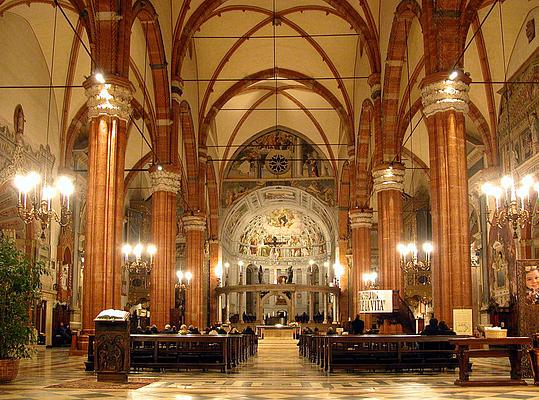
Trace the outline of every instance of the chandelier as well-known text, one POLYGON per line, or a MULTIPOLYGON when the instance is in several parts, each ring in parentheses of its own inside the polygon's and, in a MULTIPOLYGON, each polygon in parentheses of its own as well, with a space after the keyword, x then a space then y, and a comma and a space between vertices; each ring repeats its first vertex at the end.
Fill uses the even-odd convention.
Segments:
POLYGON ((17 206, 18 214, 25 224, 29 224, 34 221, 40 222, 41 228, 41 239, 45 239, 45 231, 48 227, 52 219, 56 221, 63 227, 67 226, 71 220, 71 212, 69 208, 69 200, 74 191, 74 186, 72 180, 66 176, 60 176, 56 182, 55 186, 50 186, 43 182, 40 174, 34 171, 32 171, 25 175, 15 175, 14 184, 18 191, 18 202, 17 206), (52 202, 58 192, 60 195, 60 213, 53 209, 52 202))
POLYGON ((378 273, 373 271, 368 273, 363 273, 362 278, 365 289, 370 290, 375 290, 379 289, 379 285, 377 281, 378 273))
POLYGON ((184 272, 180 270, 176 272, 176 273, 178 280, 176 287, 182 290, 184 290, 191 286, 192 274, 190 271, 184 272), (185 283, 184 281, 185 278, 185 283))
POLYGON ((156 253, 157 249, 155 245, 151 244, 145 246, 139 243, 133 247, 127 243, 122 246, 122 252, 124 256, 124 262, 123 267, 126 271, 134 273, 149 273, 153 267, 153 257, 156 253), (144 250, 146 250, 147 258, 143 259, 144 250))
POLYGON ((411 242, 406 245, 400 242, 397 246, 397 250, 400 254, 400 264, 404 273, 413 273, 430 271, 431 265, 431 254, 433 250, 433 245, 429 242, 423 242, 422 248, 425 256, 423 260, 418 260, 418 250, 415 243, 411 242))
POLYGON ((482 191, 486 194, 487 212, 487 218, 491 224, 495 223, 501 228, 507 224, 511 225, 513 232, 513 237, 518 239, 518 227, 523 228, 526 224, 530 223, 533 212, 533 208, 530 196, 530 189, 532 188, 539 193, 539 182, 535 183, 531 175, 527 175, 522 179, 518 188, 515 185, 513 178, 507 175, 501 178, 500 187, 489 182, 482 185, 482 191), (491 220, 488 206, 489 200, 489 196, 495 197, 495 208, 491 220))

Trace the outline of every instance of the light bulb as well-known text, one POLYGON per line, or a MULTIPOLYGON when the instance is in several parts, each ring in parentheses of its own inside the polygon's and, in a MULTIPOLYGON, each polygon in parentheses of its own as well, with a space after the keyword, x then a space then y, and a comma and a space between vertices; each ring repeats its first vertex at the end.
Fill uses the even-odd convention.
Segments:
POLYGON ((27 177, 29 184, 29 185, 34 186, 34 187, 38 185, 41 180, 41 176, 36 172, 35 171, 31 171, 27 176, 27 177))
POLYGON ((20 175, 16 175, 15 179, 14 180, 14 184, 18 191, 25 194, 31 191, 32 190, 32 186, 30 181, 27 176, 20 175))
POLYGON ((70 196, 73 194, 74 190, 74 186, 72 180, 68 176, 62 175, 57 179, 56 183, 56 187, 60 193, 64 196, 70 196))
POLYGON ((309 264, 310 266, 314 265, 315 261, 314 263, 314 260, 310 259, 312 260, 309 260, 309 264))
POLYGON ((177 277, 180 282, 182 281, 184 275, 182 271, 180 270, 176 272, 177 277))
POLYGON ((456 70, 451 71, 451 73, 449 75, 449 80, 454 81, 456 78, 457 80, 458 74, 459 76, 459 71, 455 69, 456 70))
POLYGON ((133 252, 133 253, 138 260, 141 257, 143 249, 143 247, 141 243, 139 243, 134 247, 133 252))
POLYGON ((494 195, 493 194, 494 187, 490 182, 486 182, 481 186, 482 192, 488 196, 494 195))
POLYGON ((244 263, 241 259, 238 263, 239 266, 242 267, 243 267, 244 263))
POLYGON ((185 277, 188 282, 192 279, 192 273, 189 271, 188 270, 185 274, 185 277))
POLYGON ((501 178, 501 184, 504 189, 508 189, 512 187, 513 183, 513 178, 507 175, 501 178))
POLYGON ((128 244, 124 244, 122 247, 122 253, 126 256, 128 256, 132 251, 132 246, 128 244))
POLYGON ((402 256, 406 255, 408 253, 408 249, 407 246, 401 243, 400 242, 397 246, 397 250, 401 255, 402 256))
POLYGON ((417 248, 415 244, 416 243, 409 243, 407 247, 408 251, 413 254, 417 253, 417 248))
POLYGON ((147 253, 151 256, 155 255, 157 250, 156 246, 152 244, 149 244, 147 247, 147 253))
POLYGON ((94 75, 95 80, 99 83, 104 84, 106 83, 104 76, 101 72, 96 72, 94 75))
POLYGON ((230 265, 228 262, 225 262, 224 265, 226 269, 228 269, 230 265))
POLYGON ((429 242, 425 242, 422 247, 424 252, 428 254, 430 254, 433 250, 433 245, 429 242))

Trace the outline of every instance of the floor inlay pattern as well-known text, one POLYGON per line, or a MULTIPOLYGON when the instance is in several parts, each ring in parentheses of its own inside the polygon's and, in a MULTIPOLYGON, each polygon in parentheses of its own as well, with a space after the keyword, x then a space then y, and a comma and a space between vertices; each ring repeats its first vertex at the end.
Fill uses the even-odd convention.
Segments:
MULTIPOLYGON (((170 372, 160 373, 145 371, 133 374, 137 378, 158 378, 156 382, 135 390, 121 389, 53 388, 49 386, 82 379, 92 375, 83 370, 83 357, 68 357, 66 350, 48 350, 41 352, 33 359, 22 362, 19 377, 12 384, 0 385, 0 399, 26 400, 45 399, 71 400, 82 399, 164 399, 185 400, 208 399, 327 399, 499 399, 539 399, 539 388, 532 385, 525 387, 462 388, 452 385, 458 372, 428 373, 397 373, 339 372, 327 375, 315 366, 299 357, 295 344, 291 342, 280 345, 261 342, 258 356, 251 359, 240 368, 226 375, 218 372, 170 372)), ((507 376, 509 367, 498 359, 476 359, 473 374, 494 377, 507 376)))

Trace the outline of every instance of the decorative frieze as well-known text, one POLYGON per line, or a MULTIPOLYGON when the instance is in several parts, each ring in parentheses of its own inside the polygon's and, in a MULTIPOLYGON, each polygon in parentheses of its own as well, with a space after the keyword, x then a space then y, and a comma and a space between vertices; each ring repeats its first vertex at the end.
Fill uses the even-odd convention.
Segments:
POLYGON ((151 185, 151 193, 158 192, 158 191, 167 192, 178 193, 181 189, 181 176, 176 173, 163 170, 156 170, 150 173, 151 185))
POLYGON ((423 107, 423 111, 426 117, 431 116, 439 112, 452 111, 467 113, 469 109, 469 84, 461 80, 451 80, 447 79, 425 84, 421 89, 423 107))
POLYGON ((125 121, 129 120, 132 108, 131 103, 133 92, 130 87, 113 83, 107 83, 103 84, 97 84, 85 85, 86 91, 88 111, 88 118, 94 118, 102 115, 116 117, 125 121))
POLYGON ((385 168, 381 168, 373 171, 373 179, 374 183, 373 188, 375 192, 383 191, 387 190, 391 190, 404 191, 404 175, 405 171, 399 163, 398 167, 392 166, 385 168))
POLYGON ((373 213, 372 209, 353 209, 349 212, 349 216, 352 229, 359 228, 371 228, 373 221, 373 213))
POLYGON ((206 217, 202 215, 187 215, 182 218, 184 230, 186 231, 190 231, 194 230, 203 231, 206 229, 206 217))

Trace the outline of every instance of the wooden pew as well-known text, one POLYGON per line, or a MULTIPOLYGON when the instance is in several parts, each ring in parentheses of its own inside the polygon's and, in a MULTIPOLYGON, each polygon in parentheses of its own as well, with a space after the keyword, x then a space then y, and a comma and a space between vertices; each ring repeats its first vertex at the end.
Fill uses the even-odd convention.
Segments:
POLYGON ((390 369, 396 370, 407 369, 415 369, 419 370, 432 369, 457 368, 458 362, 454 348, 448 340, 457 338, 453 336, 390 335, 363 335, 331 336, 305 335, 303 348, 304 356, 326 371, 330 372, 336 369, 365 369, 369 370, 390 369))

